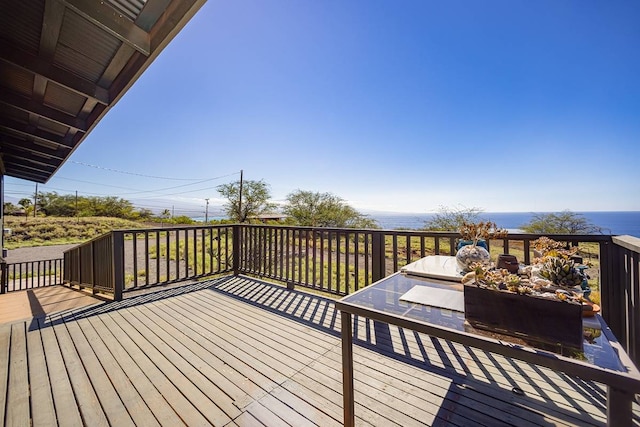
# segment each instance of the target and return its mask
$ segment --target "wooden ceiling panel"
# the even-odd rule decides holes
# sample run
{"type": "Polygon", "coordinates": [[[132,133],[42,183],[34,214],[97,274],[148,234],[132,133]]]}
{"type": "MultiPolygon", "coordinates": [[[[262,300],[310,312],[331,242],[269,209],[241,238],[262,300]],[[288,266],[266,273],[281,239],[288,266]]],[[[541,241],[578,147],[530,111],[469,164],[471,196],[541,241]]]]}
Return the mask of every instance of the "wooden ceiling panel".
{"type": "Polygon", "coordinates": [[[38,182],[46,182],[73,152],[98,122],[124,94],[170,41],[207,0],[0,0],[0,156],[7,175],[38,182]]]}

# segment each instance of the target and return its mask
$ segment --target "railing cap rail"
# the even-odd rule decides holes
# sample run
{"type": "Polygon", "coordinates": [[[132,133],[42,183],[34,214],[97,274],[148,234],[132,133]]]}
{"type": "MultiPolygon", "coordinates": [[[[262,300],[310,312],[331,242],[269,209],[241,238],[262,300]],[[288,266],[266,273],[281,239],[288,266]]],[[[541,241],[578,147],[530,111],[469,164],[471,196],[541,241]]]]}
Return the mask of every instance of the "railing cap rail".
{"type": "MultiPolygon", "coordinates": [[[[406,235],[422,235],[426,237],[431,237],[436,236],[445,238],[450,237],[457,238],[461,236],[458,232],[448,231],[410,230],[396,229],[369,229],[303,226],[258,224],[234,224],[255,228],[281,228],[297,230],[302,230],[332,232],[342,232],[349,233],[378,232],[387,234],[406,235]]],[[[611,242],[612,236],[603,234],[555,234],[543,233],[539,234],[525,233],[509,233],[506,237],[492,240],[506,240],[511,239],[515,240],[520,239],[534,240],[542,236],[546,236],[559,241],[596,242],[611,242]]]]}
{"type": "Polygon", "coordinates": [[[612,239],[613,243],[617,245],[625,248],[634,252],[640,253],[640,238],[632,236],[626,235],[622,235],[620,236],[613,236],[612,239]]]}
{"type": "Polygon", "coordinates": [[[174,226],[158,227],[148,228],[126,229],[121,229],[113,230],[113,232],[130,233],[153,232],[172,231],[190,229],[210,229],[225,228],[229,228],[236,224],[223,224],[221,225],[192,225],[174,226]]]}

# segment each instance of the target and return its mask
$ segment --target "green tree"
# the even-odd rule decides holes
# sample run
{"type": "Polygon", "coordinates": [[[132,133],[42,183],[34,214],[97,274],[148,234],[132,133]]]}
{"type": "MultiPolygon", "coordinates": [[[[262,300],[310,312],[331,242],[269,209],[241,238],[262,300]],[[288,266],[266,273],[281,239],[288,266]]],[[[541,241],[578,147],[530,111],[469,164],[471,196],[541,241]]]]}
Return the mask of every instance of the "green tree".
{"type": "Polygon", "coordinates": [[[76,211],[75,207],[76,197],[73,195],[60,195],[55,192],[39,192],[38,194],[39,210],[43,212],[48,216],[57,216],[68,217],[75,216],[76,211]]]}
{"type": "Polygon", "coordinates": [[[35,208],[34,207],[31,199],[27,198],[23,198],[19,200],[18,204],[23,208],[25,215],[27,219],[31,214],[35,208]]]}
{"type": "Polygon", "coordinates": [[[271,197],[269,187],[263,180],[257,181],[250,180],[242,182],[242,196],[240,193],[240,181],[221,185],[216,188],[219,193],[228,200],[224,207],[225,212],[229,219],[239,222],[244,222],[251,217],[255,217],[274,209],[276,205],[268,201],[271,197]]]}
{"type": "Polygon", "coordinates": [[[604,230],[600,227],[595,225],[588,220],[581,214],[565,210],[565,211],[554,213],[534,214],[533,218],[527,223],[518,227],[528,233],[537,234],[601,234],[604,230]]]}
{"type": "Polygon", "coordinates": [[[378,228],[375,221],[360,213],[349,205],[342,199],[334,194],[298,190],[287,195],[287,204],[283,210],[296,224],[304,226],[325,227],[372,228],[378,228]]]}
{"type": "Polygon", "coordinates": [[[478,221],[480,213],[482,213],[482,209],[474,207],[473,208],[461,207],[454,208],[441,206],[433,218],[425,222],[423,229],[429,231],[458,231],[464,222],[469,223],[478,221]]]}

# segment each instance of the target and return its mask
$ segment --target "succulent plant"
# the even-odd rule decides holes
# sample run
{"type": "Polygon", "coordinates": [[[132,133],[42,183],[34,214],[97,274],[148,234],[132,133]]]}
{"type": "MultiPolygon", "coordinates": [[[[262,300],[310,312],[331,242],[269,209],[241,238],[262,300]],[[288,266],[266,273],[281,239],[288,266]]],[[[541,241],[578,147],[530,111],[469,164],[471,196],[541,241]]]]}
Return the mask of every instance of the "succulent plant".
{"type": "Polygon", "coordinates": [[[477,245],[479,240],[495,239],[507,237],[507,230],[498,228],[496,224],[490,221],[473,223],[464,221],[459,230],[459,232],[464,240],[469,240],[473,242],[473,246],[477,245]]]}
{"type": "Polygon", "coordinates": [[[567,287],[572,287],[580,285],[584,278],[582,274],[575,266],[573,261],[568,259],[556,257],[551,257],[545,261],[540,272],[542,276],[557,285],[567,287]]]}

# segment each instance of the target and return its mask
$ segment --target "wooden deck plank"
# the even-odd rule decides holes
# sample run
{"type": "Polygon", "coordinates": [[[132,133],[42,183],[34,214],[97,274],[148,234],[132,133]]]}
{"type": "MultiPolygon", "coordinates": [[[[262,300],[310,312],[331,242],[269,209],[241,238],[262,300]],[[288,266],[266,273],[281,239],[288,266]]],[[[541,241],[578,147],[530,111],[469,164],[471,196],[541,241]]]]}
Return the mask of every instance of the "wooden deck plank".
{"type": "Polygon", "coordinates": [[[53,329],[58,342],[70,382],[77,400],[83,422],[88,425],[95,426],[108,426],[109,423],[93,386],[83,365],[81,356],[79,356],[73,342],[70,337],[64,323],[61,322],[54,325],[53,329]]]}
{"type": "MultiPolygon", "coordinates": [[[[453,357],[449,357],[439,361],[440,357],[436,357],[432,364],[443,363],[442,368],[454,369],[461,373],[478,376],[480,374],[479,378],[484,378],[487,382],[494,381],[509,389],[520,384],[514,384],[511,378],[515,376],[519,378],[524,373],[531,377],[525,377],[525,382],[522,387],[529,388],[528,392],[539,392],[543,398],[550,399],[557,398],[558,388],[551,380],[558,381],[562,384],[571,379],[566,376],[544,368],[540,368],[520,361],[504,358],[500,362],[500,370],[494,369],[500,356],[494,355],[486,356],[481,352],[477,352],[480,356],[476,364],[482,368],[474,372],[465,368],[468,358],[473,359],[478,357],[470,349],[454,343],[448,343],[444,345],[450,346],[453,357]],[[484,369],[485,363],[490,369],[484,369]]],[[[233,286],[228,286],[219,289],[240,295],[244,295],[242,291],[235,292],[243,287],[240,280],[236,280],[233,286]]],[[[397,334],[392,334],[393,341],[389,343],[395,354],[400,354],[404,349],[397,351],[402,345],[397,334]]],[[[420,354],[420,349],[413,346],[411,339],[405,351],[413,351],[412,358],[420,354]]],[[[584,399],[583,394],[579,393],[572,393],[568,390],[568,399],[584,399]]],[[[584,401],[586,407],[600,403],[592,398],[584,401]]],[[[259,296],[250,298],[254,301],[260,301],[261,297],[254,290],[253,295],[259,296]]],[[[327,312],[324,316],[333,317],[333,305],[327,312]]],[[[357,331],[364,332],[366,328],[362,327],[364,321],[360,320],[361,329],[353,328],[357,331]]],[[[600,385],[590,383],[584,386],[589,387],[600,387],[604,391],[600,385]]],[[[276,286],[264,284],[261,286],[266,289],[272,288],[276,286]]],[[[247,287],[255,288],[259,284],[252,284],[247,287]]],[[[333,329],[340,330],[334,322],[333,329]]],[[[429,354],[440,356],[437,352],[429,354]]],[[[266,290],[265,295],[273,291],[266,290]]],[[[281,291],[280,295],[284,295],[286,291],[281,291]]],[[[323,323],[319,318],[316,323],[323,323]]],[[[568,402],[569,406],[575,402],[568,402]]]]}
{"type": "MultiPolygon", "coordinates": [[[[463,425],[472,422],[488,426],[503,423],[515,425],[532,427],[540,424],[529,421],[526,416],[531,414],[521,414],[525,417],[517,417],[512,414],[500,412],[496,412],[496,408],[489,405],[473,401],[466,396],[464,387],[457,383],[453,379],[444,377],[415,368],[411,369],[412,375],[398,378],[400,371],[403,367],[402,362],[392,361],[385,365],[383,370],[378,370],[373,366],[374,360],[366,358],[354,366],[356,374],[362,377],[361,381],[376,390],[383,390],[388,395],[386,404],[393,405],[393,399],[402,396],[403,403],[410,405],[406,410],[410,413],[414,411],[411,407],[419,407],[433,415],[439,414],[449,422],[457,422],[463,425]],[[500,413],[500,421],[495,418],[496,413],[500,413]],[[431,381],[427,383],[421,382],[428,377],[431,381]]],[[[326,356],[332,361],[341,360],[338,351],[326,356]]],[[[358,358],[368,356],[368,350],[362,350],[357,353],[358,358]]],[[[378,391],[375,396],[381,398],[378,391]]]]}
{"type": "MultiPolygon", "coordinates": [[[[392,341],[384,340],[376,344],[380,350],[390,354],[405,354],[409,351],[411,357],[417,360],[426,360],[434,366],[452,370],[460,374],[488,383],[496,383],[507,389],[517,386],[530,395],[537,395],[542,400],[553,400],[557,402],[564,402],[569,407],[573,407],[581,402],[585,404],[578,410],[588,410],[594,405],[604,406],[604,400],[596,401],[593,397],[585,398],[584,394],[579,393],[567,387],[558,387],[557,383],[564,385],[569,381],[577,381],[594,388],[602,390],[602,397],[605,392],[601,385],[576,379],[572,379],[566,375],[557,373],[549,369],[535,366],[527,363],[503,357],[442,340],[435,340],[439,346],[447,346],[438,348],[434,346],[430,337],[422,335],[419,347],[415,339],[408,339],[406,345],[406,350],[398,351],[400,339],[398,332],[399,328],[390,328],[392,341]]],[[[361,331],[366,328],[361,326],[357,328],[361,331]]]]}
{"type": "MultiPolygon", "coordinates": [[[[215,395],[215,401],[210,402],[215,405],[217,410],[221,410],[228,419],[218,413],[213,420],[213,424],[220,425],[220,418],[225,424],[240,415],[240,411],[234,404],[235,399],[229,396],[226,391],[220,388],[216,380],[224,381],[222,375],[211,379],[202,371],[208,367],[203,361],[198,361],[194,354],[186,354],[174,349],[171,345],[177,346],[180,335],[175,338],[171,336],[171,332],[176,333],[175,329],[167,331],[162,323],[157,323],[142,315],[135,307],[125,312],[121,310],[120,314],[147,339],[150,344],[185,377],[189,379],[204,395],[215,395]]],[[[216,374],[212,369],[206,372],[216,374]]]]}
{"type": "MultiPolygon", "coordinates": [[[[47,401],[46,392],[50,387],[49,408],[41,419],[55,422],[55,411],[61,416],[60,425],[83,425],[75,395],[90,386],[110,425],[122,424],[112,414],[128,414],[135,425],[215,425],[239,426],[282,425],[335,427],[342,424],[342,389],[340,315],[332,301],[245,278],[222,278],[148,294],[93,309],[58,314],[12,343],[11,329],[0,324],[0,358],[0,386],[8,384],[13,351],[20,353],[19,342],[24,339],[32,401],[47,401]]],[[[359,338],[354,349],[356,423],[360,426],[473,426],[603,425],[603,386],[573,378],[518,361],[393,327],[376,337],[372,322],[358,318],[355,329],[359,338]],[[520,397],[510,391],[515,384],[526,393],[520,397]]],[[[30,407],[35,425],[42,405],[30,407]]],[[[5,412],[0,425],[10,424],[5,412]]],[[[640,408],[634,403],[636,418],[640,408]]]]}
{"type": "Polygon", "coordinates": [[[46,356],[47,370],[52,390],[53,400],[59,425],[70,426],[81,426],[83,425],[79,407],[74,395],[69,376],[67,372],[53,328],[49,327],[40,319],[39,324],[44,349],[46,356]]]}
{"type": "Polygon", "coordinates": [[[287,427],[291,426],[267,408],[257,401],[255,401],[246,408],[246,411],[250,414],[262,424],[269,427],[287,427]]]}
{"type": "MultiPolygon", "coordinates": [[[[238,341],[238,336],[231,335],[229,327],[217,319],[211,312],[207,312],[194,310],[193,306],[184,303],[183,299],[177,299],[171,308],[181,315],[184,318],[192,318],[198,326],[196,327],[206,329],[208,333],[215,337],[215,343],[223,348],[232,355],[242,355],[242,360],[256,369],[267,377],[273,385],[271,387],[281,383],[286,380],[288,376],[296,370],[275,358],[269,359],[267,364],[263,359],[255,357],[256,350],[252,343],[245,342],[246,337],[240,336],[238,341]]],[[[287,357],[284,354],[279,356],[287,357]]]]}
{"type": "Polygon", "coordinates": [[[210,424],[204,414],[185,396],[180,388],[181,385],[193,392],[193,384],[190,388],[187,381],[177,375],[172,375],[178,379],[177,385],[165,374],[165,370],[171,374],[172,368],[167,361],[158,356],[155,361],[147,354],[147,350],[152,351],[145,338],[136,332],[134,328],[127,327],[116,311],[99,317],[117,340],[163,396],[186,425],[206,425],[210,424]]]}
{"type": "Polygon", "coordinates": [[[280,400],[274,397],[273,394],[268,394],[258,401],[260,404],[266,407],[286,423],[291,426],[301,427],[326,426],[322,424],[317,424],[310,420],[300,413],[298,411],[300,410],[299,406],[300,402],[295,406],[295,409],[285,404],[280,400]]]}
{"type": "Polygon", "coordinates": [[[248,322],[240,316],[235,316],[232,310],[221,310],[219,305],[210,303],[199,295],[190,295],[188,299],[182,299],[179,301],[191,310],[205,313],[215,310],[216,314],[215,318],[216,332],[223,336],[227,337],[227,341],[241,343],[244,349],[249,352],[258,350],[270,356],[270,366],[280,372],[286,378],[304,366],[304,362],[297,358],[291,353],[286,353],[275,356],[272,351],[275,344],[281,344],[281,338],[270,331],[259,328],[261,330],[252,330],[257,328],[246,328],[248,322]]]}
{"type": "MultiPolygon", "coordinates": [[[[178,320],[159,310],[153,310],[146,306],[136,307],[142,316],[156,323],[168,333],[167,342],[172,348],[186,359],[195,364],[196,368],[233,400],[236,407],[240,407],[242,401],[246,400],[247,394],[255,390],[255,384],[248,387],[242,387],[247,382],[247,378],[222,361],[214,354],[210,352],[184,330],[179,329],[180,325],[178,320]]],[[[261,394],[255,398],[263,396],[261,394]]]]}
{"type": "Polygon", "coordinates": [[[129,378],[92,327],[87,319],[81,319],[76,321],[75,325],[70,325],[69,328],[72,332],[72,336],[76,337],[81,333],[84,337],[88,346],[93,349],[96,359],[100,364],[108,376],[119,398],[126,408],[135,425],[142,425],[151,427],[160,425],[129,378]]]}
{"type": "MultiPolygon", "coordinates": [[[[171,307],[159,305],[158,309],[168,315],[172,316],[176,322],[180,324],[183,331],[186,335],[195,340],[203,347],[221,359],[223,363],[227,364],[264,391],[270,391],[286,378],[268,364],[256,357],[254,349],[251,347],[249,352],[246,352],[241,343],[227,341],[225,336],[220,334],[220,330],[214,319],[217,313],[201,313],[195,312],[188,307],[184,307],[178,300],[171,307]]],[[[242,384],[238,384],[241,388],[246,389],[242,384]]]]}
{"type": "Polygon", "coordinates": [[[24,322],[12,324],[11,333],[8,385],[6,403],[6,424],[10,426],[30,425],[29,390],[28,370],[25,326],[24,322]]]}
{"type": "Polygon", "coordinates": [[[87,376],[98,398],[103,411],[110,425],[125,426],[134,426],[134,422],[130,415],[119,394],[115,389],[103,367],[99,361],[94,350],[88,342],[78,326],[77,322],[64,322],[64,325],[69,338],[73,343],[77,352],[78,359],[82,364],[85,370],[87,376]]]}
{"type": "MultiPolygon", "coordinates": [[[[262,320],[261,324],[264,329],[267,326],[265,326],[269,321],[269,320],[266,315],[262,320]]],[[[308,340],[309,337],[305,337],[305,340],[309,341],[308,340]]],[[[459,408],[460,407],[456,408],[459,412],[459,408]]],[[[487,421],[490,423],[491,421],[492,420],[487,421]]],[[[245,304],[244,304],[245,306],[247,305],[245,304]]],[[[289,338],[287,339],[292,339],[290,338],[289,338]]],[[[335,344],[335,339],[334,342],[335,344]]],[[[300,311],[300,308],[299,309],[300,311]]],[[[339,364],[339,361],[338,362],[339,364]]],[[[437,410],[436,411],[437,413],[437,410]]]]}
{"type": "Polygon", "coordinates": [[[11,324],[0,324],[0,420],[4,424],[5,415],[7,392],[9,373],[9,357],[11,337],[11,324]]]}
{"type": "MultiPolygon", "coordinates": [[[[464,406],[461,406],[458,404],[455,409],[459,413],[461,409],[464,409],[464,406]]],[[[487,423],[491,423],[492,421],[492,419],[487,419],[487,423]]],[[[336,361],[335,361],[339,366],[340,362],[339,360],[338,360],[336,361]]],[[[487,408],[487,412],[491,412],[489,408],[487,408]]],[[[265,318],[265,322],[267,322],[270,320],[266,319],[265,318]]],[[[238,302],[238,304],[243,304],[239,302],[238,302]]],[[[286,304],[282,302],[281,302],[281,304],[286,304]]],[[[326,314],[323,314],[323,316],[326,316],[326,314]]],[[[446,390],[447,388],[445,387],[444,389],[446,390]]],[[[331,314],[328,315],[331,316],[331,314]]]]}
{"type": "MultiPolygon", "coordinates": [[[[271,396],[275,398],[284,404],[291,408],[295,408],[297,412],[308,420],[314,425],[325,427],[335,426],[338,427],[342,425],[342,417],[337,414],[335,417],[328,414],[324,411],[322,406],[318,404],[316,399],[309,399],[308,394],[300,393],[294,394],[283,385],[272,392],[271,396]]],[[[295,380],[291,379],[285,383],[295,383],[295,380]]]]}
{"type": "MultiPolygon", "coordinates": [[[[445,365],[443,365],[443,368],[445,368],[445,367],[449,367],[449,366],[445,366],[445,365]]],[[[437,355],[437,353],[433,353],[437,355]]],[[[525,365],[528,365],[528,364],[525,364],[525,365]]],[[[415,347],[414,347],[415,348],[415,347]]],[[[453,358],[452,358],[453,359],[453,358]]],[[[495,363],[495,362],[494,363],[495,363]]],[[[450,365],[451,366],[451,365],[450,365]]],[[[535,368],[535,367],[534,368],[535,368]]]]}
{"type": "MultiPolygon", "coordinates": [[[[575,416],[585,421],[591,420],[593,416],[584,416],[585,412],[590,413],[599,408],[604,406],[594,399],[587,399],[583,397],[578,401],[571,399],[569,395],[579,395],[575,391],[571,393],[568,381],[558,381],[551,386],[547,384],[547,391],[541,393],[539,386],[534,387],[529,384],[531,378],[521,374],[510,374],[504,371],[500,374],[501,367],[496,366],[496,360],[492,361],[489,354],[487,362],[479,367],[474,367],[474,362],[469,361],[464,374],[451,369],[451,372],[462,377],[474,379],[484,379],[486,384],[496,383],[508,391],[515,386],[520,387],[529,397],[537,400],[544,405],[550,401],[559,406],[559,410],[565,413],[571,413],[575,416]],[[482,378],[482,371],[492,370],[496,372],[490,381],[482,378]],[[499,380],[499,376],[507,379],[499,380]]],[[[434,347],[427,351],[428,360],[431,365],[443,359],[450,359],[452,355],[445,350],[434,347]]],[[[395,354],[390,345],[380,342],[376,347],[386,354],[395,354]]],[[[446,363],[436,363],[434,365],[446,369],[451,366],[446,363]]],[[[422,336],[422,342],[428,343],[432,341],[429,337],[422,336]]],[[[539,384],[550,382],[550,379],[539,379],[539,384]]],[[[601,412],[596,411],[595,416],[601,415],[601,412]]],[[[392,332],[398,328],[391,328],[392,332]]]]}
{"type": "MultiPolygon", "coordinates": [[[[138,364],[116,336],[111,331],[104,322],[103,316],[86,319],[86,326],[82,325],[83,329],[87,335],[95,334],[106,349],[105,353],[100,352],[101,355],[111,354],[118,364],[123,374],[134,386],[146,405],[160,424],[167,427],[184,425],[184,423],[167,400],[175,396],[172,389],[159,391],[147,375],[157,373],[152,369],[146,370],[147,364],[143,360],[138,364]]],[[[160,378],[154,377],[156,384],[162,383],[160,378]]]]}
{"type": "Polygon", "coordinates": [[[244,412],[233,421],[234,425],[241,427],[256,427],[265,426],[261,422],[248,412],[244,412]]]}
{"type": "Polygon", "coordinates": [[[229,318],[230,311],[243,313],[243,319],[246,318],[249,323],[245,323],[245,325],[251,325],[256,321],[260,322],[261,328],[274,333],[279,333],[283,336],[277,342],[287,346],[295,343],[296,347],[292,347],[297,353],[306,355],[311,358],[316,357],[318,352],[325,351],[335,344],[334,338],[325,333],[311,329],[306,325],[298,321],[288,322],[288,327],[284,331],[282,327],[282,316],[273,313],[256,311],[255,307],[229,297],[222,302],[216,293],[202,293],[201,295],[206,305],[210,304],[215,307],[221,308],[225,306],[228,307],[224,312],[229,318]],[[313,339],[305,341],[305,337],[311,334],[313,339]],[[233,307],[233,311],[228,309],[233,307]]]}
{"type": "MultiPolygon", "coordinates": [[[[312,337],[309,336],[311,333],[307,327],[305,331],[305,336],[299,336],[290,332],[299,328],[292,326],[285,331],[282,330],[282,327],[276,328],[269,325],[270,316],[264,315],[259,319],[254,319],[255,323],[259,323],[262,331],[267,330],[271,333],[263,336],[270,338],[277,336],[278,331],[284,339],[281,340],[277,339],[275,340],[281,344],[290,346],[294,343],[296,343],[298,347],[292,347],[294,351],[303,346],[304,346],[303,342],[313,343],[312,337]]],[[[238,324],[242,322],[242,320],[236,320],[240,311],[239,309],[232,312],[236,315],[234,319],[238,324]]],[[[332,339],[332,346],[339,345],[339,341],[334,337],[332,339]]],[[[221,304],[218,297],[218,301],[210,301],[211,305],[221,304]]],[[[262,339],[257,335],[253,335],[252,338],[258,340],[262,339]]],[[[325,350],[324,346],[319,346],[315,343],[316,347],[325,350]]],[[[224,301],[225,305],[233,305],[233,302],[229,303],[224,301]]],[[[244,304],[240,304],[245,307],[251,307],[244,304]]],[[[256,313],[255,311],[251,314],[247,315],[251,316],[256,313]]],[[[322,333],[318,332],[318,335],[323,335],[322,333]]],[[[405,420],[405,424],[410,421],[405,420]]],[[[317,351],[314,355],[318,356],[317,351]]]]}
{"type": "Polygon", "coordinates": [[[47,367],[40,330],[36,328],[27,333],[27,341],[29,372],[29,377],[31,393],[31,402],[37,402],[37,410],[32,410],[32,425],[35,427],[57,425],[57,420],[49,376],[46,375],[47,367]]]}

